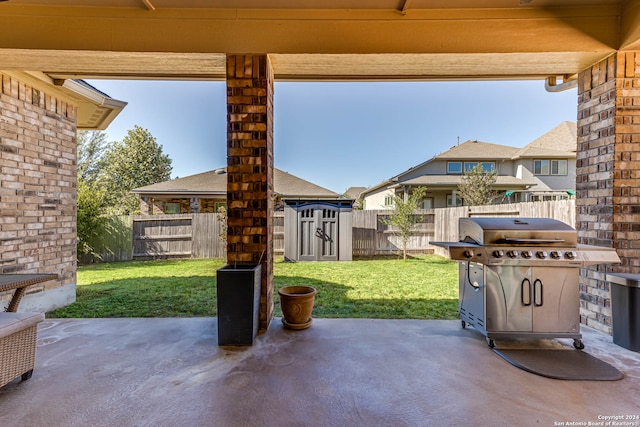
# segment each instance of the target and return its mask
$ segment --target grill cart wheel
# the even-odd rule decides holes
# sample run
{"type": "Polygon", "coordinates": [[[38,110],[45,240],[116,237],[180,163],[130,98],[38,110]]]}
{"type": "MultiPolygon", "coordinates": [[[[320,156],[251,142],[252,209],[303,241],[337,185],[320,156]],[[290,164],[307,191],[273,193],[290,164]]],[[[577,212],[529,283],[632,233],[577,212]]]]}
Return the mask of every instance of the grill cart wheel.
{"type": "Polygon", "coordinates": [[[487,337],[486,340],[488,346],[492,349],[495,347],[495,341],[492,339],[487,337]]]}
{"type": "Polygon", "coordinates": [[[576,349],[581,350],[583,350],[585,347],[584,343],[580,340],[582,339],[574,339],[573,345],[576,349]]]}
{"type": "Polygon", "coordinates": [[[463,319],[461,322],[461,325],[462,329],[466,329],[467,324],[466,323],[463,319]]]}

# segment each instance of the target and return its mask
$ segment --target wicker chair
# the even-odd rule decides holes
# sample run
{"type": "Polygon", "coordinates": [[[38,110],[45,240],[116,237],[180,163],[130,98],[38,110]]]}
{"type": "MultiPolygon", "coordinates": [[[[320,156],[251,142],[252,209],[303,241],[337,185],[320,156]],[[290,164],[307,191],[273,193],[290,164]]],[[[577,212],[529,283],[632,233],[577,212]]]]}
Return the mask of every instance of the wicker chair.
{"type": "Polygon", "coordinates": [[[21,376],[23,381],[29,379],[32,375],[35,363],[36,346],[37,338],[37,327],[38,323],[44,320],[44,314],[40,313],[24,313],[0,312],[0,387],[1,387],[21,376]]]}

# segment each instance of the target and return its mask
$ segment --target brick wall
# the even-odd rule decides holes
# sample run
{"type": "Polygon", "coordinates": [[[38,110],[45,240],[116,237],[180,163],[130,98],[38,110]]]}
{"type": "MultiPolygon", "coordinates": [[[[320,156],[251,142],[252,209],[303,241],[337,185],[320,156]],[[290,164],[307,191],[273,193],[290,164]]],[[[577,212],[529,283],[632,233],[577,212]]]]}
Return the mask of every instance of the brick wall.
{"type": "Polygon", "coordinates": [[[604,280],[604,272],[611,271],[640,273],[640,263],[640,174],[640,52],[619,53],[580,73],[578,87],[578,141],[576,191],[577,226],[579,233],[579,243],[590,244],[615,248],[622,261],[620,265],[600,265],[581,270],[581,319],[583,323],[611,334],[611,306],[609,285],[604,280]]]}
{"type": "MultiPolygon", "coordinates": [[[[61,279],[30,288],[20,307],[21,311],[43,311],[65,305],[75,300],[76,266],[76,120],[77,106],[56,94],[56,89],[13,74],[0,71],[0,273],[56,273],[61,279]],[[47,291],[51,298],[42,298],[42,291],[47,291]]],[[[5,307],[11,294],[4,293],[0,304],[5,307]]]]}
{"type": "Polygon", "coordinates": [[[229,264],[262,264],[262,285],[260,307],[260,330],[266,329],[273,315],[273,212],[274,206],[273,193],[273,74],[267,55],[236,55],[228,54],[227,59],[227,199],[228,215],[227,246],[227,260],[229,264]]]}

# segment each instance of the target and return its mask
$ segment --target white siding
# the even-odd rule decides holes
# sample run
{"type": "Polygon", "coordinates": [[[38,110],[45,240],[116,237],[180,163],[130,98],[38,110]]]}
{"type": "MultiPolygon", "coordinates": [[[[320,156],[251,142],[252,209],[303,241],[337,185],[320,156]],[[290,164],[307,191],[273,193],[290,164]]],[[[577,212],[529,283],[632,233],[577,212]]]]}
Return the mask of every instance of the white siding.
{"type": "Polygon", "coordinates": [[[364,209],[368,210],[372,210],[383,209],[389,208],[389,206],[385,206],[385,197],[394,195],[394,191],[391,189],[387,189],[385,188],[375,192],[367,195],[364,200],[364,209]]]}

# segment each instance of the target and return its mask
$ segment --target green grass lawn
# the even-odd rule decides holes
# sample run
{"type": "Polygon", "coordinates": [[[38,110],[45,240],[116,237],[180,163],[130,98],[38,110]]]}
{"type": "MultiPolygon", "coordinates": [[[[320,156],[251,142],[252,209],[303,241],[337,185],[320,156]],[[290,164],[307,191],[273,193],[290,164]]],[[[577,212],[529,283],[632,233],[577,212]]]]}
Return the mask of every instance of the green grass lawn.
{"type": "MultiPolygon", "coordinates": [[[[318,289],[313,315],[317,318],[455,319],[457,315],[457,264],[444,258],[435,256],[420,256],[405,261],[394,258],[340,262],[311,262],[289,263],[275,261],[274,268],[276,295],[276,316],[280,316],[277,289],[290,285],[309,285],[318,289]]],[[[216,270],[224,265],[224,259],[209,260],[150,261],[103,264],[78,267],[77,301],[70,306],[47,313],[47,317],[181,317],[216,316],[216,270]]]]}

